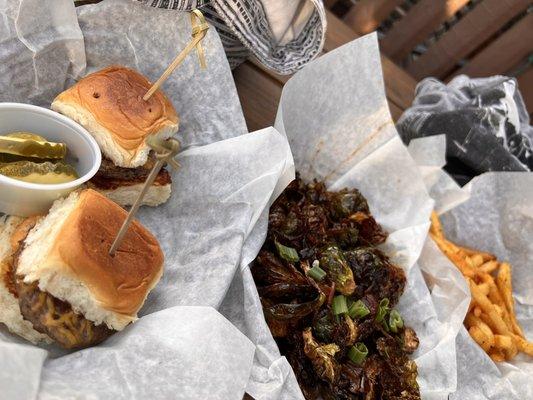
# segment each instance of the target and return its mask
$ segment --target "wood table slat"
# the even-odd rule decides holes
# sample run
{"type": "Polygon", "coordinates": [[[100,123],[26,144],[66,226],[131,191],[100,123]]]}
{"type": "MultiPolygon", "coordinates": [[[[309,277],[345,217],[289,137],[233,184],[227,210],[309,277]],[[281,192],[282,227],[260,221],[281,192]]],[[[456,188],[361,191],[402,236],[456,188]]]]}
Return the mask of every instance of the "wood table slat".
{"type": "Polygon", "coordinates": [[[406,15],[406,16],[393,25],[392,29],[386,34],[382,41],[382,51],[393,60],[397,62],[401,61],[412,51],[415,46],[428,38],[430,34],[438,28],[438,26],[455,14],[460,9],[470,1],[468,0],[420,0],[406,15]]]}
{"type": "Polygon", "coordinates": [[[442,79],[454,68],[458,61],[470,54],[497,32],[510,20],[524,10],[531,4],[531,0],[485,0],[480,3],[436,42],[420,57],[407,66],[407,71],[414,77],[420,79],[427,76],[435,76],[442,79]]]}
{"type": "Polygon", "coordinates": [[[352,28],[356,33],[363,34],[369,33],[377,29],[380,24],[393,12],[395,8],[402,4],[405,0],[361,0],[353,6],[343,18],[346,24],[352,28]]]}
{"type": "Polygon", "coordinates": [[[250,132],[270,126],[274,124],[276,114],[282,90],[282,84],[265,73],[250,62],[246,62],[234,70],[234,77],[237,90],[247,125],[250,132]]]}
{"type": "Polygon", "coordinates": [[[473,58],[455,74],[464,74],[475,77],[491,76],[498,74],[505,74],[518,64],[533,51],[533,13],[529,13],[513,26],[490,44],[473,58]]]}
{"type": "Polygon", "coordinates": [[[521,93],[525,103],[528,111],[531,117],[533,117],[533,67],[529,67],[528,69],[517,77],[518,87],[521,93]]]}

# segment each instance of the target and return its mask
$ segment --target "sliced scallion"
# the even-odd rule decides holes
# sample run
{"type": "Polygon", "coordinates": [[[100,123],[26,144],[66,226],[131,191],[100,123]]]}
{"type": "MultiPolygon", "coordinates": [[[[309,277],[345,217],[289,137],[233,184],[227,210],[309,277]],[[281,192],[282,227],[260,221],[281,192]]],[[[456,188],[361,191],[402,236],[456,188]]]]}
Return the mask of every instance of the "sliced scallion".
{"type": "Polygon", "coordinates": [[[275,245],[280,257],[290,262],[298,262],[299,260],[299,256],[297,250],[291,247],[285,246],[276,241],[275,240],[275,245]]]}
{"type": "Polygon", "coordinates": [[[404,324],[403,320],[399,312],[395,310],[390,311],[389,320],[389,327],[392,333],[397,333],[399,329],[403,328],[404,324]]]}
{"type": "Polygon", "coordinates": [[[363,301],[359,300],[357,301],[352,303],[348,308],[348,315],[353,319],[359,319],[363,318],[368,315],[370,311],[363,301]]]}
{"type": "Polygon", "coordinates": [[[348,311],[346,299],[346,297],[342,295],[338,295],[333,298],[332,305],[332,310],[334,315],[338,315],[347,313],[348,311]]]}
{"type": "Polygon", "coordinates": [[[366,358],[368,354],[368,350],[364,343],[360,342],[356,342],[354,346],[351,347],[347,354],[351,361],[355,363],[357,365],[362,365],[366,358]]]}
{"type": "Polygon", "coordinates": [[[316,281],[321,281],[325,278],[326,274],[324,270],[320,268],[318,260],[315,260],[312,265],[312,268],[307,271],[307,275],[312,278],[316,281]]]}
{"type": "Polygon", "coordinates": [[[386,314],[388,313],[389,309],[389,300],[388,298],[384,298],[380,301],[376,317],[376,321],[379,322],[384,322],[385,320],[386,314]]]}

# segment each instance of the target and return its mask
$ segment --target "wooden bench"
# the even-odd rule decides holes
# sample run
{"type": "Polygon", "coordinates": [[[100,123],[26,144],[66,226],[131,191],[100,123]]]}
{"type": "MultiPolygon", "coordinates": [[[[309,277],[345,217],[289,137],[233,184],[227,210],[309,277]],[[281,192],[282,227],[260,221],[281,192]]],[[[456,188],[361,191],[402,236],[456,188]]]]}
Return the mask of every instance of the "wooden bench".
{"type": "Polygon", "coordinates": [[[377,29],[380,31],[381,51],[409,73],[417,81],[429,76],[434,76],[444,81],[448,81],[459,74],[465,74],[475,78],[502,74],[516,77],[531,115],[533,111],[533,4],[531,0],[419,0],[415,3],[411,0],[326,0],[327,6],[349,26],[359,34],[364,34],[377,29]]]}

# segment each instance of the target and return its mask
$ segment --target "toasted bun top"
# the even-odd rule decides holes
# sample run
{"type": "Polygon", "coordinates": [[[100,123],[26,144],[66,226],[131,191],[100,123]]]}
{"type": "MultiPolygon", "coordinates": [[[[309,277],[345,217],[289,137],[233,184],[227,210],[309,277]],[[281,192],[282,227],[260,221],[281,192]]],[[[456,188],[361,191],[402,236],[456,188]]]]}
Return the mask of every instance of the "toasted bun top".
{"type": "Polygon", "coordinates": [[[68,275],[74,276],[89,289],[101,307],[119,314],[134,316],[140,308],[149,292],[161,277],[164,256],[157,240],[149,231],[136,221],[131,224],[114,256],[110,256],[108,252],[116,235],[127,215],[126,211],[116,204],[94,190],[88,189],[80,193],[78,202],[64,224],[54,244],[51,254],[53,258],[58,257],[62,265],[69,269],[68,275]]]}
{"type": "Polygon", "coordinates": [[[160,89],[145,102],[142,98],[151,86],[150,82],[142,75],[136,71],[122,66],[111,66],[91,74],[82,79],[73,86],[59,95],[54,101],[73,103],[89,111],[97,122],[111,133],[115,142],[125,150],[134,151],[143,145],[146,137],[152,134],[156,134],[168,125],[176,125],[178,121],[178,116],[170,101],[160,89]]]}

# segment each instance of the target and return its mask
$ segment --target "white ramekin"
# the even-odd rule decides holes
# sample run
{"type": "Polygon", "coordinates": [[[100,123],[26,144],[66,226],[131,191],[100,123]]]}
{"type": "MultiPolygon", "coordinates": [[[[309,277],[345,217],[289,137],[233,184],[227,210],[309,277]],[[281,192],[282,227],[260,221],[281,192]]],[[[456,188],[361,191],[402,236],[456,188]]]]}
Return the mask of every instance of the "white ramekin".
{"type": "Polygon", "coordinates": [[[57,184],[41,184],[29,183],[13,179],[0,174],[0,212],[12,215],[27,216],[46,213],[53,202],[60,197],[64,197],[94,176],[100,167],[101,161],[101,152],[95,140],[85,129],[73,121],[51,110],[27,104],[11,103],[0,103],[0,135],[18,131],[28,131],[42,136],[51,141],[66,143],[68,150],[68,158],[70,162],[76,169],[80,177],[72,182],[57,184]]]}

